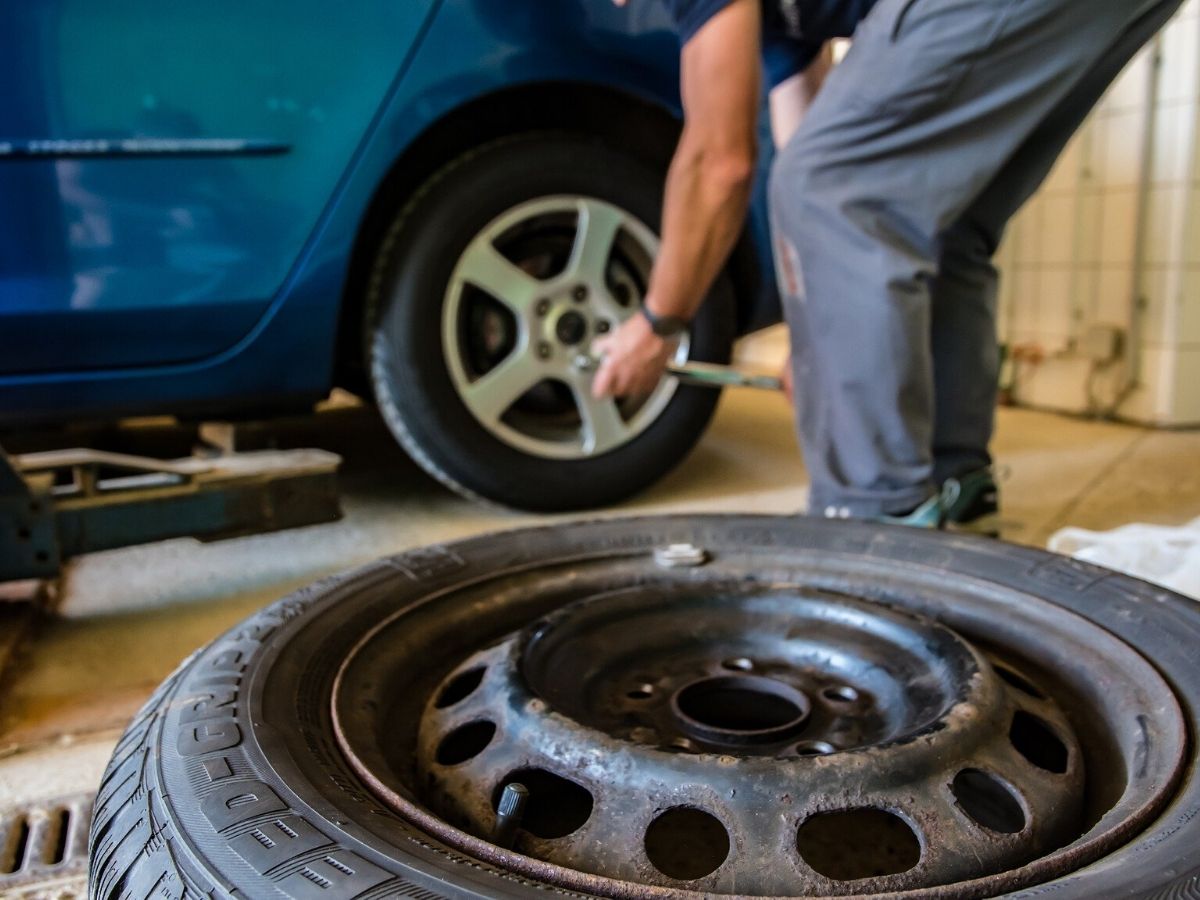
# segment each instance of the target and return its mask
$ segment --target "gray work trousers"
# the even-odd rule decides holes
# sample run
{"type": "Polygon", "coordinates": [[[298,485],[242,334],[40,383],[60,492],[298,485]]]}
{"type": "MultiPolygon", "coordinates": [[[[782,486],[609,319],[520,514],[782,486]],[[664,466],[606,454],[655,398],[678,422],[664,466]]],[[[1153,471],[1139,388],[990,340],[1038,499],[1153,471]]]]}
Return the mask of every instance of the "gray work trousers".
{"type": "Polygon", "coordinates": [[[1071,135],[1130,58],[1166,22],[1181,0],[881,0],[858,28],[846,59],[832,72],[807,118],[775,162],[770,192],[779,280],[791,334],[799,433],[811,480],[810,514],[866,516],[905,512],[925,501],[945,479],[989,464],[998,373],[995,321],[997,274],[991,260],[1007,222],[1043,181],[1071,135]]]}

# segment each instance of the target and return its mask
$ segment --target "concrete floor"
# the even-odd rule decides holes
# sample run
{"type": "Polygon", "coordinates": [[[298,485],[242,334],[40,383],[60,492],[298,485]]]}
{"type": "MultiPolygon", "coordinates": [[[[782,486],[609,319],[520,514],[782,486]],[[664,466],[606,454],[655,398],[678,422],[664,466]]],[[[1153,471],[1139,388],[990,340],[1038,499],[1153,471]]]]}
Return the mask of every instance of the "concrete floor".
{"type": "MultiPolygon", "coordinates": [[[[207,545],[178,541],[98,554],[78,560],[69,569],[50,611],[31,616],[29,606],[0,603],[0,637],[21,637],[0,685],[0,811],[12,802],[75,793],[94,783],[120,729],[153,688],[191,651],[264,604],[321,575],[416,545],[534,523],[542,519],[474,505],[453,495],[424,475],[395,445],[370,409],[342,409],[275,429],[280,446],[319,446],[343,454],[344,520],[334,524],[207,545]]],[[[1133,521],[1181,524],[1200,515],[1200,432],[1159,432],[1019,410],[1001,410],[995,450],[1009,477],[1003,485],[1005,537],[1041,546],[1055,530],[1068,524],[1103,530],[1133,521]]],[[[613,515],[671,511],[747,511],[790,514],[806,505],[805,473],[796,448],[788,408],[781,397],[745,390],[727,391],[711,431],[692,455],[654,489],[612,511],[613,515]]]]}

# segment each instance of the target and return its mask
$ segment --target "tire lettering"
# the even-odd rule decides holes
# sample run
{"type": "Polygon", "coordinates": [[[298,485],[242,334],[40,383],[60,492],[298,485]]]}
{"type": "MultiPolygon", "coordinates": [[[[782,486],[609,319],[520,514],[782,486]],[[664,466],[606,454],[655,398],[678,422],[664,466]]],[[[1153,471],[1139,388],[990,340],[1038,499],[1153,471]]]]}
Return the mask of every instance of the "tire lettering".
{"type": "Polygon", "coordinates": [[[215,782],[232,776],[232,770],[227,758],[222,756],[214,759],[205,760],[202,764],[204,771],[210,782],[215,782]]]}
{"type": "Polygon", "coordinates": [[[259,825],[247,832],[231,839],[228,846],[258,872],[264,874],[307,852],[333,843],[330,839],[302,818],[290,814],[259,825]]]}
{"type": "Polygon", "coordinates": [[[229,719],[202,723],[181,730],[177,740],[177,751],[181,757],[190,757],[230,749],[240,744],[242,737],[240,727],[229,719]]]}
{"type": "Polygon", "coordinates": [[[217,831],[262,815],[287,811],[287,807],[272,788],[258,780],[222,782],[201,801],[201,811],[217,831]]]}
{"type": "Polygon", "coordinates": [[[204,695],[183,709],[180,715],[181,725],[193,722],[232,714],[233,709],[225,709],[233,704],[237,696],[237,691],[233,688],[225,688],[204,695]]]}
{"type": "Polygon", "coordinates": [[[374,802],[372,797],[363,793],[357,788],[356,784],[349,779],[335,771],[330,773],[330,779],[334,785],[350,799],[356,802],[369,804],[374,802]]]}
{"type": "Polygon", "coordinates": [[[391,874],[354,853],[344,850],[338,850],[305,864],[301,869],[278,882],[278,886],[287,896],[301,900],[324,900],[331,897],[353,897],[392,878],[391,874]]]}
{"type": "MultiPolygon", "coordinates": [[[[226,832],[242,824],[259,820],[246,831],[229,837],[229,847],[250,866],[265,877],[287,865],[292,871],[276,883],[282,892],[299,900],[320,900],[356,896],[395,879],[393,874],[350,851],[339,847],[334,840],[291,811],[275,790],[259,780],[235,780],[230,757],[222,752],[240,746],[243,734],[235,715],[244,669],[262,639],[278,630],[279,621],[258,625],[246,624],[230,643],[216,650],[197,668],[179,695],[185,699],[179,708],[177,751],[184,758],[213,755],[194,762],[213,787],[200,802],[200,811],[217,832],[226,832]]],[[[426,577],[460,568],[464,563],[456,554],[436,551],[429,556],[416,555],[414,568],[405,572],[411,577],[426,577]]],[[[355,790],[359,802],[367,799],[355,790]]],[[[298,603],[296,613],[307,607],[298,603]]]]}
{"type": "Polygon", "coordinates": [[[178,753],[185,758],[220,752],[237,747],[242,741],[242,731],[236,720],[236,709],[234,705],[238,699],[244,661],[253,650],[243,645],[230,644],[214,653],[196,672],[196,677],[189,679],[179,696],[185,697],[179,717],[179,729],[176,746],[178,753]]]}
{"type": "Polygon", "coordinates": [[[203,677],[193,679],[188,682],[190,688],[197,689],[210,690],[215,688],[228,687],[236,687],[240,681],[240,675],[234,674],[216,673],[203,677]]]}
{"type": "Polygon", "coordinates": [[[277,629],[278,625],[274,622],[266,623],[260,623],[250,622],[235,636],[239,640],[260,643],[267,637],[277,629]]]}
{"type": "Polygon", "coordinates": [[[216,669],[236,672],[240,673],[244,669],[244,665],[240,664],[243,656],[240,650],[234,649],[228,649],[216,654],[208,663],[211,668],[216,669]]]}

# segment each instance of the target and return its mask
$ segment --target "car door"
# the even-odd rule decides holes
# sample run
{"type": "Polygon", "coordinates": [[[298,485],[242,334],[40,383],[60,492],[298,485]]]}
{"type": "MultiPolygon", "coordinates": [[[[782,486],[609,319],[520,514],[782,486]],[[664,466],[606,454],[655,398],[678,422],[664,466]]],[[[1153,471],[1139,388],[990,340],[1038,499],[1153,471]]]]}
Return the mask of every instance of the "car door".
{"type": "Polygon", "coordinates": [[[279,4],[265,0],[168,3],[153,0],[44,0],[0,6],[0,175],[0,373],[30,373],[140,366],[202,359],[232,347],[254,329],[293,270],[383,101],[387,97],[437,0],[361,0],[350,5],[308,0],[279,4]]]}

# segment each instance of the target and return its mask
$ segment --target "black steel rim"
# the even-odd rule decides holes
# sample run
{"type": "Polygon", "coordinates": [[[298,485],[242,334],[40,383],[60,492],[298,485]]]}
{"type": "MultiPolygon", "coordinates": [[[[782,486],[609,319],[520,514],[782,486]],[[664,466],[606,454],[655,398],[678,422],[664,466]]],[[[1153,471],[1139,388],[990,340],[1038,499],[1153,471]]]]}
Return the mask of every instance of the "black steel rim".
{"type": "Polygon", "coordinates": [[[902,567],[800,551],[682,552],[677,547],[523,566],[440,594],[398,613],[361,642],[337,675],[332,710],[341,751],[377,797],[409,822],[475,858],[547,883],[607,896],[695,896],[705,892],[774,896],[990,896],[1066,874],[1111,851],[1137,833],[1169,799],[1185,755],[1186,729],[1170,688],[1143,658],[1111,634],[1056,605],[1004,587],[917,565],[902,567]],[[814,633],[779,637],[778,616],[825,626],[823,651],[854,634],[874,634],[877,643],[825,669],[787,657],[779,642],[811,652],[814,633]],[[495,844],[495,810],[506,783],[534,780],[530,809],[512,850],[495,844]],[[644,655],[605,666],[606,629],[623,628],[644,655]],[[396,700],[417,683],[431,686],[418,699],[396,700]],[[396,737],[408,730],[419,734],[415,748],[396,737]],[[655,651],[679,665],[650,666],[655,651]],[[763,707],[738,718],[746,698],[763,707]],[[540,793],[559,809],[535,808],[540,793]],[[414,639],[427,650],[413,659],[414,639]]]}

